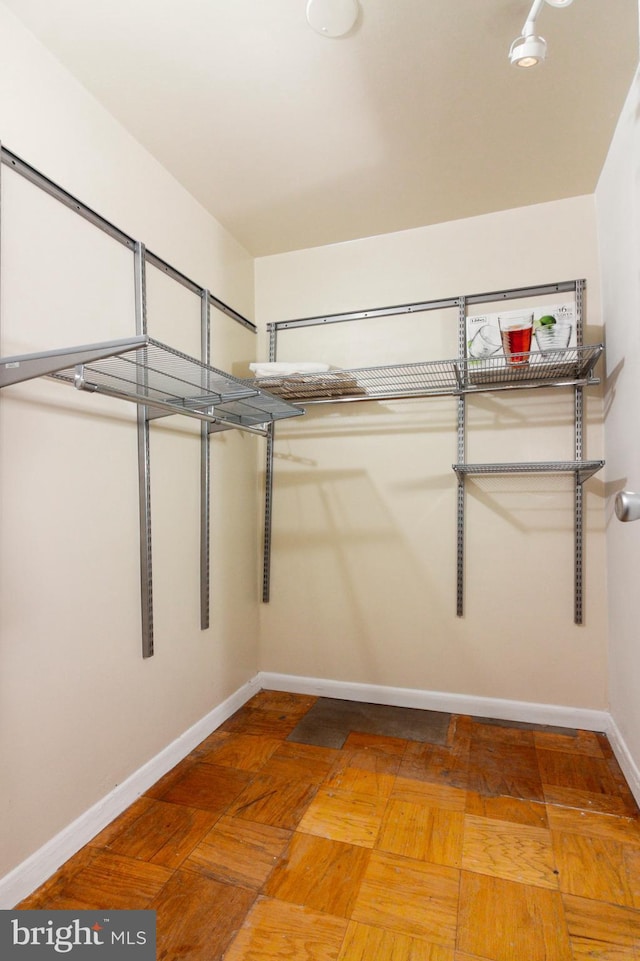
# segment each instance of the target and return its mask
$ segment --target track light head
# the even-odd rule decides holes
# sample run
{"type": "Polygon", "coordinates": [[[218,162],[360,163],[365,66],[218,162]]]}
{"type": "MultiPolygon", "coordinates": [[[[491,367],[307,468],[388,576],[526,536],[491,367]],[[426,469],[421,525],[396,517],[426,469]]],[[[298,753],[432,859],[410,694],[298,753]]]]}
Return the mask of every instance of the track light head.
{"type": "Polygon", "coordinates": [[[523,68],[533,67],[545,60],[546,54],[546,42],[543,38],[534,34],[524,35],[523,35],[514,40],[509,51],[509,58],[512,65],[523,68]]]}
{"type": "Polygon", "coordinates": [[[534,66],[544,61],[546,56],[546,41],[536,33],[536,20],[545,3],[551,6],[560,8],[569,6],[574,0],[534,0],[532,7],[520,37],[516,38],[511,45],[509,53],[509,60],[512,65],[525,68],[534,66]]]}

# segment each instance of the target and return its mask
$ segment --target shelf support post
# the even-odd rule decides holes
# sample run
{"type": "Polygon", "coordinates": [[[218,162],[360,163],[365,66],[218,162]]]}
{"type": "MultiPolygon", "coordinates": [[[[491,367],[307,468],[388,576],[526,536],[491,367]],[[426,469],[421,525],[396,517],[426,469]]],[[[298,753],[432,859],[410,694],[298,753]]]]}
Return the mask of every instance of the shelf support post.
{"type": "MultiPolygon", "coordinates": [[[[465,483],[464,474],[460,472],[457,475],[457,591],[456,612],[458,617],[462,617],[464,612],[464,538],[465,516],[465,483]]],[[[463,392],[457,399],[457,464],[464,464],[466,459],[466,399],[463,392]]],[[[466,356],[466,298],[461,297],[459,301],[458,326],[458,353],[460,360],[464,360],[466,356]]]]}
{"type": "MultiPolygon", "coordinates": [[[[211,485],[210,464],[210,425],[206,422],[201,423],[201,474],[200,497],[201,501],[200,524],[200,622],[201,630],[207,630],[210,625],[210,494],[211,485]]],[[[210,293],[205,288],[201,295],[201,361],[208,366],[210,362],[210,293]]],[[[203,371],[203,380],[207,377],[203,371]]]]}
{"type": "MultiPolygon", "coordinates": [[[[267,435],[265,473],[265,501],[263,547],[263,584],[262,599],[263,603],[268,603],[270,598],[271,537],[272,533],[273,468],[275,424],[271,423],[268,428],[267,435]]],[[[267,326],[269,337],[269,362],[275,362],[277,353],[277,325],[270,322],[267,326]]]]}
{"type": "MultiPolygon", "coordinates": [[[[576,471],[574,494],[574,605],[574,621],[576,625],[583,625],[583,585],[584,501],[583,482],[576,471]]],[[[582,387],[575,387],[574,417],[575,429],[575,462],[581,462],[584,456],[583,443],[584,401],[582,387]]],[[[577,347],[582,347],[584,326],[583,319],[584,280],[576,280],[575,287],[576,341],[577,347]]]]}
{"type": "MultiPolygon", "coordinates": [[[[142,630],[142,654],[144,658],[152,657],[154,652],[153,621],[152,561],[151,529],[149,416],[147,405],[140,405],[137,409],[138,477],[139,495],[140,569],[142,630]]],[[[147,336],[146,302],[146,261],[144,244],[136,242],[134,250],[135,304],[136,334],[147,336]]]]}

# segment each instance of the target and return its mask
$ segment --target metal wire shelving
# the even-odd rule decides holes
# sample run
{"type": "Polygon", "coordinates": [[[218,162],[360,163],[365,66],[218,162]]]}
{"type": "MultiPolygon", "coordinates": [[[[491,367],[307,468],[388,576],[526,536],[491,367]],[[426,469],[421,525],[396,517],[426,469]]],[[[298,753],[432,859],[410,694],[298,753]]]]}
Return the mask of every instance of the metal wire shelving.
{"type": "MultiPolygon", "coordinates": [[[[268,325],[270,338],[269,361],[276,362],[279,335],[290,330],[408,314],[418,314],[445,309],[456,309],[458,314],[458,357],[454,359],[329,371],[322,374],[298,374],[287,377],[261,377],[258,381],[261,387],[294,405],[333,404],[344,402],[401,400],[420,397],[449,396],[457,398],[457,462],[452,465],[457,481],[457,567],[456,614],[464,615],[465,543],[465,481],[481,474],[568,474],[574,476],[574,622],[583,624],[583,484],[605,465],[603,460],[585,460],[583,449],[583,388],[600,383],[593,371],[604,350],[603,344],[584,346],[583,341],[584,280],[570,280],[556,283],[488,292],[445,299],[275,322],[268,325]],[[557,462],[469,464],[466,460],[466,402],[474,394],[501,391],[528,390],[537,388],[572,388],[574,396],[573,460],[557,462]],[[573,296],[575,311],[575,346],[551,351],[534,351],[522,356],[520,365],[509,364],[502,353],[478,360],[467,355],[467,318],[470,306],[484,304],[495,305],[524,298],[535,299],[557,295],[566,292],[573,296]]],[[[267,442],[264,540],[263,601],[269,601],[274,442],[275,424],[269,428],[267,442]]]]}
{"type": "Polygon", "coordinates": [[[598,383],[592,372],[604,349],[600,344],[524,355],[525,362],[517,366],[509,366],[502,355],[478,360],[467,358],[329,371],[325,373],[297,374],[284,377],[266,376],[254,381],[272,394],[292,403],[314,404],[361,401],[403,399],[434,396],[454,396],[491,391],[556,386],[585,386],[598,383]]]}

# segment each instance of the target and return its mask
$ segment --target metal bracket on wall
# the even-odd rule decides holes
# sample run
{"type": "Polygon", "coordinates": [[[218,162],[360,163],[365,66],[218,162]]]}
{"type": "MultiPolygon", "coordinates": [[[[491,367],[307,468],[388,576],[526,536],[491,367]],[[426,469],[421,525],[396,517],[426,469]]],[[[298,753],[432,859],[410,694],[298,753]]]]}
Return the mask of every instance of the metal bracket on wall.
{"type": "MultiPolygon", "coordinates": [[[[265,498],[264,521],[263,550],[263,578],[262,601],[268,604],[270,597],[271,540],[272,536],[272,513],[274,458],[275,426],[272,423],[267,434],[265,473],[265,498]]],[[[269,362],[275,362],[277,353],[277,326],[271,322],[267,327],[269,336],[269,362]]]]}
{"type": "MultiPolygon", "coordinates": [[[[137,410],[138,486],[139,500],[140,572],[141,600],[142,654],[145,659],[154,654],[153,616],[152,545],[151,534],[150,457],[149,420],[148,405],[138,405],[137,410]]],[[[135,306],[136,334],[140,336],[147,336],[146,301],[146,262],[144,245],[136,241],[134,250],[135,306]]],[[[137,376],[143,380],[139,387],[142,392],[148,392],[146,366],[137,372],[137,376]]]]}
{"type": "MultiPolygon", "coordinates": [[[[210,498],[211,488],[210,465],[210,425],[202,421],[201,428],[201,437],[200,498],[201,502],[200,517],[200,621],[201,631],[210,627],[210,498]]],[[[210,295],[208,290],[203,290],[201,297],[201,361],[207,366],[210,361],[210,295]]]]}
{"type": "MultiPolygon", "coordinates": [[[[464,475],[458,474],[457,479],[456,549],[457,556],[456,567],[457,572],[456,589],[456,613],[458,617],[462,617],[464,612],[464,578],[465,482],[464,475]]],[[[466,457],[466,397],[463,392],[457,399],[457,464],[464,464],[466,457]]],[[[463,296],[459,301],[458,322],[458,356],[463,361],[466,356],[466,300],[463,296]]]]}

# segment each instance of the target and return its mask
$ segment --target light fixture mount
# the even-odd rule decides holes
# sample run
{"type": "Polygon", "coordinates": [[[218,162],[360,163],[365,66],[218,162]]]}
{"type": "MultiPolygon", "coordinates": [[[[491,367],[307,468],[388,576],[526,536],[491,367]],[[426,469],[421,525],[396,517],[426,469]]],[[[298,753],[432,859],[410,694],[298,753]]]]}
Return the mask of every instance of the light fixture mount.
{"type": "Polygon", "coordinates": [[[534,0],[532,7],[526,21],[521,35],[512,42],[509,52],[509,59],[511,64],[518,67],[526,68],[534,66],[544,61],[546,56],[546,41],[536,33],[536,20],[545,3],[557,8],[568,7],[574,0],[534,0]]]}
{"type": "Polygon", "coordinates": [[[311,27],[322,36],[329,38],[341,37],[349,33],[358,19],[359,7],[357,0],[308,0],[306,8],[306,18],[311,27]]]}

